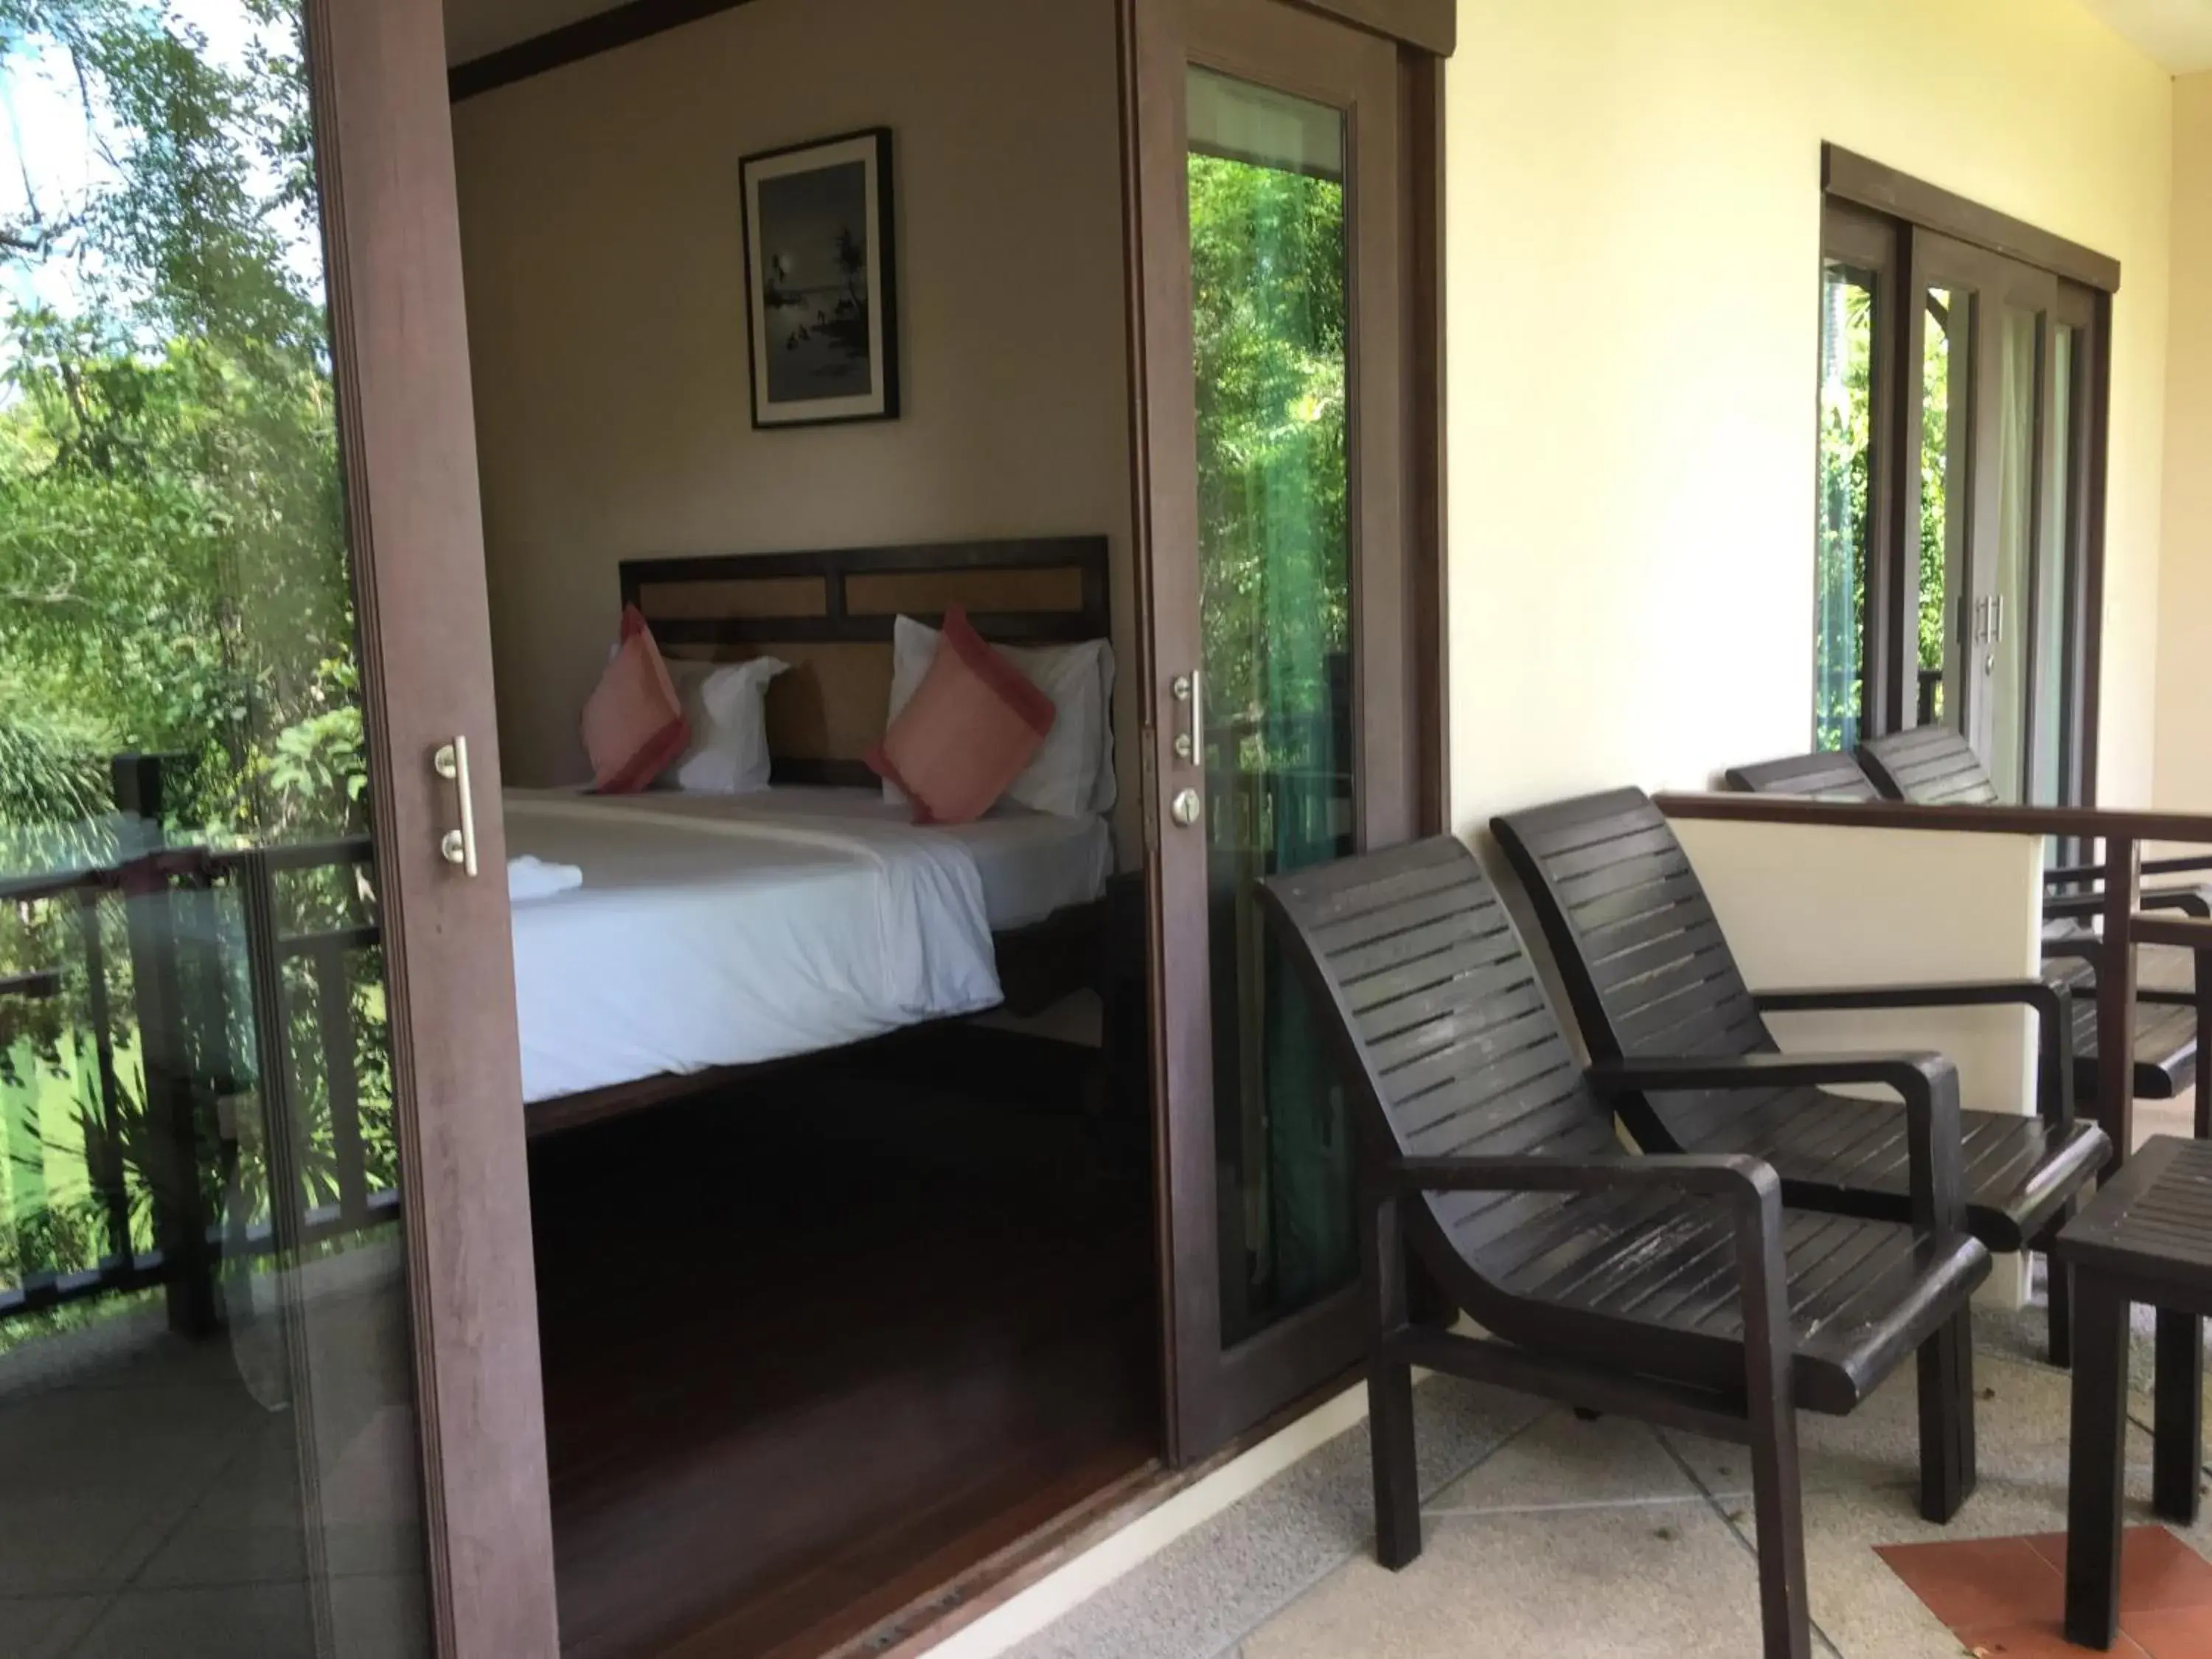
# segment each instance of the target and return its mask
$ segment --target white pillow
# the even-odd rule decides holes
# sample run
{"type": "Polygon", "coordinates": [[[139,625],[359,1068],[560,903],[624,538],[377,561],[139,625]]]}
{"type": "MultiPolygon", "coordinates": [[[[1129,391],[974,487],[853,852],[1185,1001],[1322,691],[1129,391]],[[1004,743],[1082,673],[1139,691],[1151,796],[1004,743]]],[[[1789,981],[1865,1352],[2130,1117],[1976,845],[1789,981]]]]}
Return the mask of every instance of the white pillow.
{"type": "MultiPolygon", "coordinates": [[[[1008,789],[1006,798],[1038,811],[1073,817],[1109,811],[1118,797],[1112,750],[1111,699],[1115,670],[1110,642],[1099,639],[1066,647],[1030,647],[994,646],[1054,702],[1054,726],[1030,763],[1008,789]]],[[[893,674],[887,720],[897,719],[925,677],[939,647],[939,630],[902,615],[895,622],[893,674]]],[[[886,799],[903,804],[904,795],[887,781],[884,787],[886,799]]]]}
{"type": "Polygon", "coordinates": [[[690,744],[662,778],[685,793],[722,795],[757,793],[769,787],[771,757],[765,730],[765,696],[769,681],[788,665],[770,656],[729,665],[672,660],[667,664],[691,732],[690,744]]]}

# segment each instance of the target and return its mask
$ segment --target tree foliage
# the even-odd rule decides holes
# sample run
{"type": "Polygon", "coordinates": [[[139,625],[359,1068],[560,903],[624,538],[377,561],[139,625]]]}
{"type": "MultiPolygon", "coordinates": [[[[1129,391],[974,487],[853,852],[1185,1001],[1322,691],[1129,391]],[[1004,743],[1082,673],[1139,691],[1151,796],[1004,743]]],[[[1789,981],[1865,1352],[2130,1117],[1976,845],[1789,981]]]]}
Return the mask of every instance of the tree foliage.
{"type": "MultiPolygon", "coordinates": [[[[1874,445],[1871,392],[1874,330],[1872,277],[1836,269],[1829,272],[1823,321],[1816,592],[1814,741],[1820,750],[1849,749],[1860,735],[1862,668],[1868,627],[1865,574],[1870,554],[1870,474],[1874,445]]],[[[1953,323],[1948,294],[1930,293],[1923,347],[1916,637],[1917,667],[1924,674],[1942,672],[1948,617],[1947,560],[1952,493],[1959,483],[1950,466],[1953,323]]],[[[1940,719],[1943,705],[1939,684],[1932,713],[1940,719]]]]}
{"type": "MultiPolygon", "coordinates": [[[[191,761],[182,816],[258,837],[345,825],[359,793],[343,511],[319,263],[307,95],[292,14],[275,0],[235,0],[249,39],[228,61],[174,12],[130,0],[0,0],[0,74],[41,75],[75,89],[88,145],[102,161],[90,185],[68,199],[33,185],[26,213],[0,230],[13,300],[0,324],[0,676],[25,705],[67,713],[70,741],[179,755],[191,761]]],[[[81,814],[80,764],[0,798],[15,823],[81,814]]]]}
{"type": "MultiPolygon", "coordinates": [[[[1209,705],[1215,716],[1261,724],[1267,715],[1326,714],[1328,660],[1349,650],[1346,255],[1343,186],[1336,181],[1235,160],[1194,155],[1188,167],[1196,368],[1203,629],[1209,705]]],[[[1246,757],[1253,770],[1267,764],[1261,756],[1246,757]]]]}
{"type": "Polygon", "coordinates": [[[1869,556],[1873,296],[1871,287],[1846,270],[1833,270],[1825,287],[1820,444],[1820,513],[1815,569],[1816,600],[1814,748],[1824,750],[1847,750],[1858,740],[1863,716],[1863,673],[1867,632],[1866,571],[1869,556]]]}
{"type": "MultiPolygon", "coordinates": [[[[309,113],[295,0],[0,0],[0,101],[64,99],[82,166],[24,154],[21,210],[0,214],[0,854],[28,861],[69,838],[36,833],[85,822],[109,809],[108,757],[126,750],[182,757],[166,807],[174,831],[257,843],[359,830],[363,823],[362,732],[309,113]]],[[[0,1282],[91,1265],[109,1244],[106,1195],[86,1184],[92,1129],[59,1127],[59,1098],[112,1125],[134,1215],[150,1190],[131,976],[119,905],[60,900],[0,911],[0,972],[59,968],[64,994],[0,1013],[0,1282]],[[94,992],[82,928],[88,921],[105,958],[103,983],[118,1074],[112,1086],[93,1073],[94,992]]],[[[204,962],[179,949],[191,1008],[228,1011],[191,1026],[190,1070],[210,1091],[257,1063],[256,1018],[283,1024],[309,1199],[333,1193],[325,1038],[307,964],[289,960],[275,1006],[255,1008],[233,951],[204,962]]],[[[394,1180],[380,962],[357,951],[340,963],[374,1185],[394,1180]]],[[[359,919],[362,896],[349,868],[295,874],[278,898],[287,932],[359,919]]],[[[205,1182],[235,1165],[249,1218],[267,1212],[267,1182],[245,1126],[239,1149],[199,1149],[205,1182]]],[[[226,890],[179,899],[195,939],[237,939],[237,897],[226,890]]]]}

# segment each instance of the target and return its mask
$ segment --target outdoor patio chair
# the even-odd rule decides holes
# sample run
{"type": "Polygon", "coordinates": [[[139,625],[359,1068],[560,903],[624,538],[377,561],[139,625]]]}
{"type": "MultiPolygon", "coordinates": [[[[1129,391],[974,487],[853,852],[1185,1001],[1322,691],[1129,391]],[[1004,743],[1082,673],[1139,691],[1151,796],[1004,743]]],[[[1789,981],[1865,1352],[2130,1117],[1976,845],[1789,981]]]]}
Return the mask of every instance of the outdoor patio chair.
{"type": "Polygon", "coordinates": [[[1765,1655],[1805,1659],[1809,1642],[1795,1408],[1848,1414],[1911,1352],[1918,1355],[1923,1513],[1948,1521],[1975,1485],[1969,1295],[1990,1270],[1988,1253],[1965,1231],[1956,1073],[1940,1055],[1784,1056],[1770,1053],[1578,1067],[1518,937],[1477,860],[1455,838],[1442,837],[1272,878],[1260,890],[1269,925],[1304,986],[1360,1127],[1362,1267],[1373,1322],[1369,1381],[1379,1560],[1394,1571],[1417,1558],[1422,1543],[1410,1370],[1415,1365],[1745,1444],[1752,1455],[1765,1655]],[[1659,1087],[1749,1093],[1843,1082],[1888,1084],[1903,1096],[1909,1224],[1786,1210],[1776,1170],[1757,1157],[1632,1154],[1614,1134],[1613,1099],[1659,1087]],[[1486,1333],[1473,1336],[1412,1322],[1407,1311],[1409,1254],[1486,1333]]]}
{"type": "MultiPolygon", "coordinates": [[[[1856,753],[1866,775],[1881,797],[1925,805],[1995,805],[1998,799],[1992,777],[1964,735],[1949,726],[1930,725],[1863,741],[1856,753]]],[[[2045,870],[2045,917],[2057,924],[2054,954],[2069,954],[2093,960],[2097,940],[2087,921],[2099,913],[2102,898],[2092,890],[2106,873],[2101,865],[2054,866],[2045,870]]],[[[2192,952],[2168,946],[2141,948],[2137,957],[2137,1000],[2194,1010],[2197,1002],[2196,970],[2192,952]]],[[[2200,918],[2212,917],[2212,890],[2197,884],[2145,888],[2138,907],[2144,909],[2176,909],[2200,918]]],[[[2140,872],[2145,878],[2212,872],[2212,854],[2145,860],[2140,872]]]]}
{"type": "Polygon", "coordinates": [[[1846,751],[1820,751],[1729,769],[1724,775],[1729,788],[1752,793],[1853,801],[1874,801],[1882,799],[1881,793],[1855,756],[1846,751]]]}
{"type": "MultiPolygon", "coordinates": [[[[2137,951],[2139,1012],[2135,1046],[2135,1093],[2138,1098],[2168,1099],[2190,1086],[2197,1073],[2197,975],[2194,952],[2172,946],[2140,946],[2137,951]]],[[[2096,894],[2068,894],[2045,897],[2045,956],[2057,966],[2074,993],[2074,1045],[2077,1101],[2095,1102],[2099,1062],[2095,999],[2090,993],[2101,939],[2082,918],[2102,903],[2096,894]]],[[[1875,763],[1841,752],[1823,752],[1731,768],[1724,775],[1729,787],[1750,793],[1858,801],[1885,799],[1873,774],[1875,763]]],[[[2145,892],[2142,902],[2146,909],[2180,908],[2201,916],[2206,908],[2203,893],[2193,888],[2145,892]]],[[[2045,873],[2069,881],[2098,879],[2101,866],[2081,866],[2045,873]]],[[[1959,791],[1960,768],[1941,772],[1946,790],[1959,791]]],[[[1985,785],[1988,775],[1969,748],[1966,757],[1985,785]]],[[[2154,863],[2199,868],[2206,860],[2177,860],[2154,863]]],[[[1944,745],[1921,744],[1929,754],[1944,745]]],[[[1923,727],[1900,736],[1917,738],[1923,727]]],[[[1943,728],[1961,747],[1964,741],[1943,728]]]]}
{"type": "MultiPolygon", "coordinates": [[[[1642,792],[1631,787],[1503,816],[1492,826],[1531,896],[1591,1056],[1608,1064],[1776,1055],[1780,1050],[1764,1018],[1765,1012],[2023,1005],[2036,1012],[2040,1055],[2034,1115],[1966,1110],[1959,1118],[1968,1229],[1993,1251],[2041,1250],[2105,1162],[2110,1144],[2101,1128],[2074,1119],[2073,1019],[2066,988],[2051,979],[1750,992],[1696,874],[1667,819],[1642,792]]],[[[1902,1220],[1911,1217],[1911,1122],[1905,1108],[1832,1093],[1819,1085],[1796,1079],[1765,1091],[1716,1091],[1696,1081],[1649,1085],[1619,1097],[1621,1116],[1639,1146],[1654,1152],[1753,1155],[1773,1164],[1789,1204],[1827,1212],[1902,1220]]],[[[2061,1362],[2070,1351],[2069,1311],[2063,1274],[2051,1274],[2051,1349],[2061,1362]]]]}

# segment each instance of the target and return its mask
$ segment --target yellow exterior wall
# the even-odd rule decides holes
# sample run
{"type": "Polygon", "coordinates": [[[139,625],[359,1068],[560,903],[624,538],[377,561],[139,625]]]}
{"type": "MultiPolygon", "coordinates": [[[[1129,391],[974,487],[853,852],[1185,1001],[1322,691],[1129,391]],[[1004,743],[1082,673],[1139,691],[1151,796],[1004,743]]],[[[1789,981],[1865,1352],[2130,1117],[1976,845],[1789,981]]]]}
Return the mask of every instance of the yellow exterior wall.
{"type": "Polygon", "coordinates": [[[1447,93],[1452,803],[1462,829],[1512,805],[1620,781],[1696,787],[1724,766],[1807,749],[1810,724],[1820,142],[1828,139],[2116,257],[2124,270],[2117,309],[2103,749],[2105,800],[2140,803],[2150,794],[2165,411],[2173,99],[2170,77],[2070,0],[1463,0],[1447,93]]]}
{"type": "Polygon", "coordinates": [[[2159,805],[2177,809],[2212,810],[2212,675],[2207,674],[2203,626],[2212,615],[2212,71],[2176,82],[2172,246],[2173,275],[2167,413],[2164,544],[2159,616],[2157,796],[2159,805]]]}

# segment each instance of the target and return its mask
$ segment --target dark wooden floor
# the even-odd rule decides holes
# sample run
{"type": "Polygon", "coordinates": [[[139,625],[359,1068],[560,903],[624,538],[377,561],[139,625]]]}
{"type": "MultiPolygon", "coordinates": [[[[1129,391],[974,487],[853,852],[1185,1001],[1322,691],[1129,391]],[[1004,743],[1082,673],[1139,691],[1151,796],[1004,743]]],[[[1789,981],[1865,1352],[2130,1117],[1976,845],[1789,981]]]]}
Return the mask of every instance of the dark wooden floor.
{"type": "Polygon", "coordinates": [[[779,1075],[713,1101],[667,1108],[534,1146],[532,1177],[563,1650],[572,1659],[796,1659],[828,1651],[1144,1462],[1157,1452],[1158,1371],[1146,1162],[1140,1146],[1085,1110],[1076,1073],[993,1063],[983,1038],[877,1050],[860,1060],[779,1075]]]}

